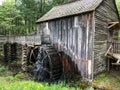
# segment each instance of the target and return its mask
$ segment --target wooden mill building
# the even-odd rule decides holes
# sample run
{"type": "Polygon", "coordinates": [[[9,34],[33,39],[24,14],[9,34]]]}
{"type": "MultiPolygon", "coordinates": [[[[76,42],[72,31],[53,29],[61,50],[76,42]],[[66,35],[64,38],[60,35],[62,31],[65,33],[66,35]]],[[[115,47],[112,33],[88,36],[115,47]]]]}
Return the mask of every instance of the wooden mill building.
{"type": "Polygon", "coordinates": [[[37,34],[40,34],[44,36],[44,41],[46,35],[50,35],[50,43],[60,52],[62,52],[61,57],[63,62],[64,70],[68,72],[72,72],[80,74],[81,76],[89,79],[92,80],[94,76],[95,75],[107,69],[107,64],[105,54],[107,51],[108,47],[107,42],[109,41],[113,41],[115,32],[117,31],[116,27],[119,22],[119,16],[117,8],[115,2],[115,0],[79,0],[77,1],[76,1],[53,7],[52,9],[37,21],[38,31],[37,29],[37,34]]]}

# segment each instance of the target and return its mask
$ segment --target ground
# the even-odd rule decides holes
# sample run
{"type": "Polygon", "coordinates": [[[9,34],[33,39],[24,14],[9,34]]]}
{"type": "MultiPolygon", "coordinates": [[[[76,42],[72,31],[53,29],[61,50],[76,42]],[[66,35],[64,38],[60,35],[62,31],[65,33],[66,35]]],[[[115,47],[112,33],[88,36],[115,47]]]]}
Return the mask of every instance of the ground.
{"type": "Polygon", "coordinates": [[[94,79],[93,83],[93,87],[99,88],[103,90],[120,90],[120,71],[114,70],[109,71],[111,72],[106,72],[99,75],[94,79]]]}
{"type": "MultiPolygon", "coordinates": [[[[62,80],[59,82],[51,84],[49,84],[46,82],[37,82],[33,81],[33,79],[28,75],[30,74],[24,73],[23,73],[20,67],[22,67],[18,64],[19,65],[14,64],[10,64],[6,65],[1,63],[3,65],[0,65],[0,90],[120,90],[120,72],[115,70],[108,72],[103,73],[97,76],[96,77],[93,82],[92,84],[89,84],[81,79],[77,80],[73,79],[75,80],[66,80],[68,81],[62,80]]],[[[69,76],[68,78],[70,78],[69,76]]]]}
{"type": "Polygon", "coordinates": [[[64,87],[62,83],[58,84],[51,84],[51,85],[47,83],[43,82],[39,83],[41,82],[36,82],[31,79],[29,75],[20,71],[19,72],[14,70],[13,72],[12,69],[10,71],[9,68],[4,66],[0,66],[0,90],[75,90],[73,89],[75,88],[71,87],[72,88],[65,86],[64,87]]]}

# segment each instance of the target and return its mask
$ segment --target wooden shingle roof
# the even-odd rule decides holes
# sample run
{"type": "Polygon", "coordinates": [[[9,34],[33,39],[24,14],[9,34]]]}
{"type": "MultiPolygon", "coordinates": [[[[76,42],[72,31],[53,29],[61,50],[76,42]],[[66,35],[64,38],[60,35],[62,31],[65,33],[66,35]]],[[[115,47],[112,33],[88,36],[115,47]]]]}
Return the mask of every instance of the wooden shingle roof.
{"type": "Polygon", "coordinates": [[[74,15],[83,13],[95,10],[100,4],[103,0],[81,0],[77,1],[61,5],[53,7],[52,9],[37,21],[37,23],[51,20],[63,17],[74,15]]]}

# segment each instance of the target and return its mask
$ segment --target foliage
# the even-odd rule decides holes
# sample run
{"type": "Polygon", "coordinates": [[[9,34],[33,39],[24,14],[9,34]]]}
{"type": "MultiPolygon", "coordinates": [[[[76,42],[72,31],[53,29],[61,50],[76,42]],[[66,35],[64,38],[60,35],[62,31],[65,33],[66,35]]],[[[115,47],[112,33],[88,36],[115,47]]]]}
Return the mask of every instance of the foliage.
{"type": "Polygon", "coordinates": [[[0,66],[0,72],[7,71],[8,69],[8,67],[2,66],[0,66]]]}
{"type": "Polygon", "coordinates": [[[116,0],[116,2],[119,14],[120,16],[120,0],[116,0]]]}
{"type": "Polygon", "coordinates": [[[15,74],[15,79],[20,79],[24,77],[24,74],[21,72],[19,72],[16,76],[15,74]]]}
{"type": "Polygon", "coordinates": [[[15,26],[16,26],[15,20],[19,17],[21,16],[19,16],[19,12],[15,7],[14,9],[13,1],[9,1],[11,2],[8,1],[6,3],[5,1],[1,7],[0,5],[0,22],[1,22],[0,26],[1,32],[4,32],[4,34],[9,34],[13,33],[9,31],[14,30],[15,30],[15,26]]]}
{"type": "Polygon", "coordinates": [[[120,40],[120,30],[118,30],[118,40],[120,40]]]}
{"type": "MultiPolygon", "coordinates": [[[[47,12],[53,7],[56,5],[62,4],[70,1],[76,1],[74,0],[4,0],[3,4],[0,7],[0,35],[15,35],[22,34],[22,35],[31,33],[31,35],[33,31],[33,34],[36,33],[36,20],[37,20],[47,12]]],[[[117,6],[120,13],[120,0],[116,0],[117,6]]]]}
{"type": "Polygon", "coordinates": [[[60,4],[70,1],[68,0],[4,0],[3,4],[0,7],[0,23],[1,21],[0,28],[0,34],[3,35],[11,35],[22,34],[22,35],[24,34],[28,34],[32,32],[36,33],[36,20],[39,18],[54,6],[60,4]]]}
{"type": "MultiPolygon", "coordinates": [[[[0,28],[0,34],[2,35],[6,35],[27,34],[34,31],[35,33],[36,29],[36,23],[35,23],[38,18],[39,18],[54,6],[57,5],[65,3],[70,1],[74,1],[72,0],[5,0],[3,4],[0,7],[0,23],[1,21],[0,28]]],[[[118,0],[116,0],[116,2],[120,13],[120,3],[119,5],[120,1],[118,0]]]]}

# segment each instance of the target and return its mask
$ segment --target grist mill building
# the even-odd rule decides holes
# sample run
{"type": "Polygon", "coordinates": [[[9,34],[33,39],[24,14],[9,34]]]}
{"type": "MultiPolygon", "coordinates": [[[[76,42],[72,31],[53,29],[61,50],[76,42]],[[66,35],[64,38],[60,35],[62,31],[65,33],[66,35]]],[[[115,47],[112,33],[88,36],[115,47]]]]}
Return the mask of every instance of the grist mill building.
{"type": "Polygon", "coordinates": [[[37,34],[43,35],[44,37],[43,36],[44,43],[48,43],[48,41],[45,36],[49,36],[49,43],[61,53],[61,59],[63,64],[64,70],[64,71],[68,72],[72,72],[80,75],[85,78],[92,80],[94,76],[95,75],[106,70],[107,70],[107,62],[106,57],[105,55],[108,50],[109,47],[108,42],[111,42],[118,39],[115,36],[117,32],[119,26],[119,16],[117,8],[115,2],[115,0],[80,0],[76,1],[53,7],[53,8],[37,21],[37,28],[38,26],[37,34]]]}

